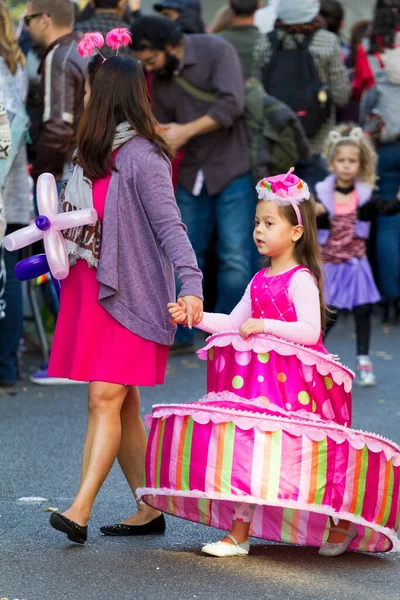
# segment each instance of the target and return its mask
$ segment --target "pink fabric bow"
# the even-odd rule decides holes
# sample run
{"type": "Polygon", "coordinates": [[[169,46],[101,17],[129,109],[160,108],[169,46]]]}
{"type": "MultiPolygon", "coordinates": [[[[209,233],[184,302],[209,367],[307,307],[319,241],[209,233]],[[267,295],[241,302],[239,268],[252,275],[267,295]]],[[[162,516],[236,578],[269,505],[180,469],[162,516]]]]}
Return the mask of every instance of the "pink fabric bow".
{"type": "Polygon", "coordinates": [[[78,45],[78,52],[82,57],[93,56],[95,50],[103,47],[104,43],[104,38],[102,34],[98,32],[91,33],[85,33],[83,37],[80,41],[78,45]]]}
{"type": "Polygon", "coordinates": [[[112,30],[107,34],[106,39],[106,44],[111,48],[118,51],[120,47],[128,46],[131,42],[132,38],[131,34],[127,28],[117,28],[112,30]]]}
{"type": "Polygon", "coordinates": [[[289,175],[279,175],[272,177],[267,178],[267,180],[270,184],[272,192],[279,196],[283,198],[294,195],[293,192],[297,194],[302,185],[302,181],[295,175],[291,174],[289,175]],[[295,190],[291,189],[295,187],[295,190]]]}

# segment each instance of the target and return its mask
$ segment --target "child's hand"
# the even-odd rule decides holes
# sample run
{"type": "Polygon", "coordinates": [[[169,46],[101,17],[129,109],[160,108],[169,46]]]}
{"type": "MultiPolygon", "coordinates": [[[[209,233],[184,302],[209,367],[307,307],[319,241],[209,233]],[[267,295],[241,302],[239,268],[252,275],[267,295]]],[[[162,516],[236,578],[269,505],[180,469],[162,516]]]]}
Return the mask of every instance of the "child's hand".
{"type": "Polygon", "coordinates": [[[168,309],[171,316],[171,319],[174,324],[182,324],[187,325],[187,315],[186,304],[180,297],[176,303],[168,303],[168,309]]]}
{"type": "Polygon", "coordinates": [[[264,324],[263,319],[259,319],[249,318],[241,327],[239,333],[243,339],[247,339],[251,334],[258,333],[264,333],[264,324]]]}

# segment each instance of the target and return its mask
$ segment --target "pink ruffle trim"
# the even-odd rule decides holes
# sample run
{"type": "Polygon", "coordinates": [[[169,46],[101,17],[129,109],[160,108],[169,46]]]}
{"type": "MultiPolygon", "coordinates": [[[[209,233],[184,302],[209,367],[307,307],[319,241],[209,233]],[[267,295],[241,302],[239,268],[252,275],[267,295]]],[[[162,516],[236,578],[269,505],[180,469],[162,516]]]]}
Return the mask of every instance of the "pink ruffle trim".
{"type": "Polygon", "coordinates": [[[304,502],[285,500],[287,499],[278,499],[273,502],[268,501],[249,495],[242,495],[240,496],[215,492],[211,493],[197,490],[192,490],[184,491],[165,488],[138,488],[136,491],[137,497],[146,503],[145,497],[150,495],[153,496],[165,496],[195,498],[206,498],[210,500],[217,500],[239,502],[244,502],[261,505],[266,505],[313,512],[326,515],[336,519],[341,519],[350,521],[355,524],[370,528],[377,532],[386,536],[392,544],[392,549],[400,553],[400,541],[394,531],[390,529],[368,521],[362,517],[358,517],[351,513],[347,512],[338,512],[328,506],[322,505],[308,504],[304,502]]]}
{"type": "Polygon", "coordinates": [[[225,347],[232,344],[233,348],[239,352],[252,351],[258,354],[274,351],[283,356],[290,356],[294,355],[304,364],[308,366],[315,366],[317,370],[322,376],[326,376],[330,375],[335,383],[339,385],[343,384],[346,392],[350,392],[354,377],[354,373],[349,369],[345,367],[331,354],[326,355],[310,348],[267,334],[259,334],[250,336],[247,340],[243,340],[239,334],[235,332],[221,332],[208,337],[206,346],[197,352],[200,359],[207,360],[208,354],[208,350],[214,347],[225,347]]]}
{"type": "Polygon", "coordinates": [[[320,441],[328,437],[338,444],[348,442],[354,449],[359,450],[367,446],[370,451],[376,453],[384,452],[387,461],[392,460],[394,466],[400,466],[400,447],[390,440],[374,434],[348,428],[330,421],[315,419],[315,415],[290,412],[266,406],[263,413],[255,413],[250,410],[244,410],[207,405],[202,407],[201,402],[211,402],[230,401],[237,403],[248,404],[249,402],[230,392],[224,392],[218,393],[212,392],[203,397],[198,403],[154,405],[152,416],[146,417],[146,423],[149,427],[152,418],[158,418],[165,419],[171,416],[190,416],[195,422],[200,424],[232,422],[242,430],[249,430],[255,428],[263,432],[273,432],[282,430],[296,437],[304,435],[313,441],[320,441]],[[276,416],[276,411],[282,414],[276,416]]]}

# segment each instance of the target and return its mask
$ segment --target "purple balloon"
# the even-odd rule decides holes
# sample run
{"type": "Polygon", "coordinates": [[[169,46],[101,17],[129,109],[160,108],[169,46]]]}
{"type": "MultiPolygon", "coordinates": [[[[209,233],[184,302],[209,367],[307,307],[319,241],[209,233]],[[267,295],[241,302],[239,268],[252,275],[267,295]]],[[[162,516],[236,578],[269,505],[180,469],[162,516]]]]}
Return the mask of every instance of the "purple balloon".
{"type": "Polygon", "coordinates": [[[46,215],[40,215],[36,218],[35,223],[38,229],[42,231],[47,231],[51,226],[51,222],[46,215]]]}
{"type": "Polygon", "coordinates": [[[49,267],[47,259],[45,254],[38,254],[24,259],[17,264],[15,268],[15,273],[18,279],[22,281],[26,281],[32,279],[34,279],[45,274],[49,271],[49,267]]]}

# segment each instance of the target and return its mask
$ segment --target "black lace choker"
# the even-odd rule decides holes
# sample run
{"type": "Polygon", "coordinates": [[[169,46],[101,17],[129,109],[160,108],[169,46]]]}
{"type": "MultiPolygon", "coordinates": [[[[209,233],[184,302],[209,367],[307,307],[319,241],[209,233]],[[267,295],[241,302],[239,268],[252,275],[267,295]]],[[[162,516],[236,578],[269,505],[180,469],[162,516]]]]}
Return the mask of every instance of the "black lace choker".
{"type": "Polygon", "coordinates": [[[351,185],[346,187],[338,186],[340,185],[335,185],[335,191],[336,191],[344,195],[347,195],[353,192],[355,188],[354,184],[351,185]]]}

